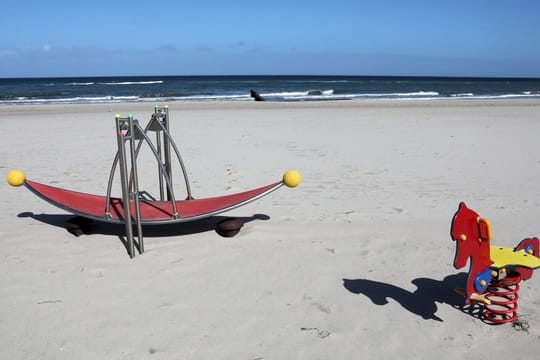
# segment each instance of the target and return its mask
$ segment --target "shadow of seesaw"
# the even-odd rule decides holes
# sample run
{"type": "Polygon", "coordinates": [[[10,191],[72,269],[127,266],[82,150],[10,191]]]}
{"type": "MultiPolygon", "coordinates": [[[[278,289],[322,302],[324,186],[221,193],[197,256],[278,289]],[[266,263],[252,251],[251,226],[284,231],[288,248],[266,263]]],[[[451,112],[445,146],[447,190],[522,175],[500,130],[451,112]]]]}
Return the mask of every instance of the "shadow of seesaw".
{"type": "MultiPolygon", "coordinates": [[[[211,217],[187,222],[155,225],[142,225],[142,232],[144,237],[159,237],[187,235],[211,231],[215,231],[218,223],[223,220],[231,218],[226,216],[211,216],[211,217]]],[[[68,226],[75,218],[82,219],[70,214],[35,214],[31,212],[24,212],[17,215],[18,217],[23,218],[29,217],[40,222],[65,229],[69,231],[68,226]]],[[[117,224],[91,220],[87,220],[89,225],[85,227],[84,234],[88,235],[97,234],[125,237],[125,226],[122,224],[117,224]]],[[[254,214],[253,216],[245,217],[238,216],[233,218],[240,219],[244,224],[256,220],[269,220],[270,216],[263,214],[254,214]]]]}
{"type": "Polygon", "coordinates": [[[388,299],[392,299],[399,303],[406,310],[427,320],[444,321],[436,315],[438,308],[436,303],[444,303],[472,316],[479,318],[480,314],[480,305],[465,305],[465,299],[454,291],[455,288],[463,287],[467,280],[467,273],[459,273],[446,276],[442,281],[426,278],[418,278],[410,281],[418,288],[412,292],[394,285],[367,279],[343,279],[343,286],[352,293],[365,295],[376,305],[385,305],[389,303],[388,299]]]}

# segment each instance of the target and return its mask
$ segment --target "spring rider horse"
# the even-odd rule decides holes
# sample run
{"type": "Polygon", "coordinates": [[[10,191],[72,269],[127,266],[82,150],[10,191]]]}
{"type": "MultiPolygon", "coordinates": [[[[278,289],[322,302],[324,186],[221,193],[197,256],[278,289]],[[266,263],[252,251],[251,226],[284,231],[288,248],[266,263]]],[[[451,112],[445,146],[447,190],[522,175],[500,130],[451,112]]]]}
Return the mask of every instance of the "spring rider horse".
{"type": "Polygon", "coordinates": [[[461,202],[458,209],[453,218],[451,226],[451,239],[456,242],[456,249],[454,261],[454,267],[458,269],[463,268],[470,257],[470,264],[466,289],[455,289],[466,297],[466,303],[480,303],[484,304],[483,318],[487,323],[498,324],[513,322],[517,319],[520,280],[529,280],[532,276],[533,270],[540,267],[540,242],[538,238],[527,238],[523,240],[514,248],[495,246],[490,243],[492,236],[490,221],[481,217],[474,211],[468,208],[465,203],[461,202]]]}

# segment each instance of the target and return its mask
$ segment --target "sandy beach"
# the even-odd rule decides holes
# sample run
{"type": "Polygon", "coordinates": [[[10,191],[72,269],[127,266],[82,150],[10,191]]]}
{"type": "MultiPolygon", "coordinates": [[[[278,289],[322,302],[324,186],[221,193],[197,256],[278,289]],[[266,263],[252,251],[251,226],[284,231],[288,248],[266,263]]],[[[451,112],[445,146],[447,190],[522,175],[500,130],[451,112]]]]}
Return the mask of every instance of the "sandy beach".
{"type": "MultiPolygon", "coordinates": [[[[21,188],[0,185],[0,229],[2,252],[0,266],[0,357],[4,359],[370,359],[536,359],[540,351],[540,270],[520,288],[519,313],[528,331],[520,331],[511,325],[491,326],[476,317],[452,289],[464,285],[466,269],[456,270],[453,266],[455,245],[449,236],[450,224],[460,200],[492,222],[494,244],[512,247],[525,237],[540,236],[540,100],[325,101],[321,102],[170,102],[171,130],[183,156],[196,199],[238,192],[280,180],[285,170],[295,168],[302,174],[303,181],[296,189],[282,188],[259,200],[224,215],[244,218],[245,226],[233,239],[219,236],[213,229],[216,219],[145,230],[145,253],[130,259],[119,236],[123,227],[98,225],[91,234],[75,237],[63,227],[70,215],[21,188]]],[[[24,169],[28,179],[72,190],[104,195],[116,145],[114,115],[131,113],[145,125],[153,111],[153,103],[114,103],[95,105],[0,106],[0,165],[4,178],[11,168],[24,169]]],[[[156,194],[156,167],[149,157],[140,157],[141,189],[156,194]]]]}

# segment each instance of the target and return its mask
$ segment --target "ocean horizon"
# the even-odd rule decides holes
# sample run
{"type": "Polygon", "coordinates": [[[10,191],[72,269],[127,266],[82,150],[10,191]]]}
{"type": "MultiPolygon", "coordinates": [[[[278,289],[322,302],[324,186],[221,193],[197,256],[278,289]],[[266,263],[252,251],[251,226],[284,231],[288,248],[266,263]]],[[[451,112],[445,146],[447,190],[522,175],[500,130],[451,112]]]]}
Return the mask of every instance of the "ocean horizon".
{"type": "Polygon", "coordinates": [[[57,104],[66,104],[79,103],[83,104],[129,102],[215,101],[251,101],[250,90],[255,91],[269,101],[322,101],[358,99],[400,99],[404,100],[469,99],[540,98],[540,78],[436,77],[386,76],[301,76],[283,75],[279,76],[261,75],[224,75],[220,76],[122,76],[68,77],[12,78],[0,78],[0,105],[57,104]]]}

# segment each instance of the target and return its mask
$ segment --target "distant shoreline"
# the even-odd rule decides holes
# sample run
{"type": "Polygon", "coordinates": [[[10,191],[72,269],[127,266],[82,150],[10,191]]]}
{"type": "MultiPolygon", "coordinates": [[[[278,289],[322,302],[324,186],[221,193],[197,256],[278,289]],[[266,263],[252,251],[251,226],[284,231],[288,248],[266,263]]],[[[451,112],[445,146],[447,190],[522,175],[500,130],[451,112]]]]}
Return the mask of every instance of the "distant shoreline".
{"type": "Polygon", "coordinates": [[[132,112],[141,111],[146,112],[151,111],[154,105],[167,105],[173,109],[184,110],[239,109],[281,109],[312,108],[339,109],[352,107],[377,109],[401,107],[414,108],[447,107],[463,108],[472,107],[489,107],[498,106],[502,107],[521,106],[540,106],[540,99],[497,99],[485,100],[471,99],[467,100],[459,99],[448,99],[426,100],[422,99],[412,100],[394,100],[390,99],[380,100],[359,99],[355,100],[337,101],[276,102],[268,101],[263,102],[231,101],[178,101],[153,103],[149,102],[130,102],[87,104],[64,104],[0,105],[3,113],[7,115],[80,113],[110,113],[112,118],[118,112],[132,112]]]}
{"type": "MultiPolygon", "coordinates": [[[[493,98],[471,98],[467,99],[461,98],[441,98],[409,98],[405,99],[385,98],[376,99],[360,98],[352,99],[348,98],[328,99],[320,99],[292,101],[268,100],[263,102],[267,104],[290,104],[294,103],[298,104],[319,103],[332,103],[357,102],[366,104],[411,103],[438,103],[445,102],[449,104],[464,105],[468,103],[474,104],[483,103],[491,103],[495,104],[517,102],[522,105],[527,102],[536,103],[540,103],[540,97],[515,97],[493,98]]],[[[41,107],[88,106],[110,106],[119,105],[123,106],[127,105],[134,106],[141,105],[148,108],[148,104],[220,104],[229,103],[233,104],[237,103],[250,103],[254,100],[210,100],[206,99],[202,100],[187,100],[171,100],[165,101],[157,100],[121,101],[93,103],[59,102],[13,103],[0,103],[0,108],[19,107],[41,107]]],[[[256,106],[263,106],[261,103],[256,106]]]]}

